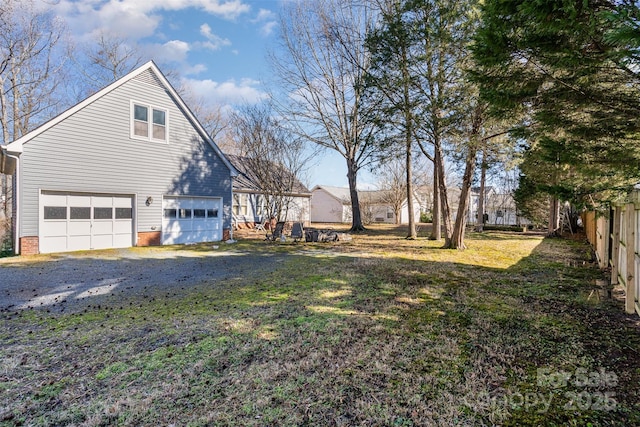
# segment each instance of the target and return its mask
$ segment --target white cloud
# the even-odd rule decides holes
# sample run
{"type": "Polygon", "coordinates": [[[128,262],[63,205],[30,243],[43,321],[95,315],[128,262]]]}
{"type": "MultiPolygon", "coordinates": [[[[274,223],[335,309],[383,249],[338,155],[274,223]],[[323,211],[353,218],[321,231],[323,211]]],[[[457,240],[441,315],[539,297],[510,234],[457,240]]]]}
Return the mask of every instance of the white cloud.
{"type": "Polygon", "coordinates": [[[276,26],[277,26],[276,15],[273,11],[266,9],[261,8],[258,13],[256,17],[249,22],[257,24],[262,22],[259,32],[262,36],[268,36],[272,34],[276,26]]]}
{"type": "Polygon", "coordinates": [[[227,39],[221,37],[213,33],[209,25],[205,23],[201,25],[200,30],[201,34],[209,40],[206,42],[202,43],[202,46],[213,51],[218,50],[222,47],[231,45],[231,41],[227,39]]]}
{"type": "Polygon", "coordinates": [[[182,74],[185,75],[196,75],[201,73],[207,70],[207,69],[206,65],[202,64],[196,64],[192,66],[187,65],[183,66],[182,70],[182,74]]]}
{"type": "Polygon", "coordinates": [[[234,79],[223,82],[217,82],[209,79],[203,80],[189,79],[185,79],[184,83],[192,88],[193,92],[198,94],[205,99],[208,99],[212,104],[217,105],[248,103],[257,103],[267,98],[267,93],[262,91],[257,87],[259,82],[252,79],[241,79],[239,82],[234,79]]]}
{"type": "Polygon", "coordinates": [[[76,2],[68,0],[61,0],[55,8],[57,14],[65,19],[73,33],[83,38],[89,38],[96,34],[103,32],[113,33],[123,38],[140,39],[153,34],[161,21],[161,17],[150,10],[145,10],[138,7],[131,7],[130,2],[124,2],[110,1],[106,3],[100,3],[99,7],[95,9],[95,3],[89,2],[76,2]]]}
{"type": "Polygon", "coordinates": [[[265,23],[260,29],[260,34],[264,36],[268,36],[272,34],[277,25],[277,21],[272,21],[265,23]]]}
{"type": "Polygon", "coordinates": [[[217,0],[201,0],[204,9],[210,13],[229,19],[234,19],[244,13],[249,12],[250,8],[249,4],[245,4],[240,0],[227,1],[221,2],[217,0]]]}
{"type": "Polygon", "coordinates": [[[172,40],[162,44],[156,44],[146,45],[146,49],[148,49],[148,56],[160,63],[183,63],[187,58],[187,54],[191,49],[189,43],[179,40],[172,40]]]}
{"type": "Polygon", "coordinates": [[[272,11],[267,9],[263,9],[261,8],[258,13],[256,17],[251,21],[254,22],[261,22],[269,20],[273,20],[276,18],[276,14],[272,11]]]}
{"type": "Polygon", "coordinates": [[[204,11],[214,16],[229,20],[234,20],[239,16],[250,11],[250,6],[239,0],[155,0],[151,1],[131,0],[84,1],[60,0],[55,6],[55,10],[58,15],[65,19],[74,34],[85,35],[107,30],[125,38],[140,39],[154,34],[162,19],[160,13],[168,11],[177,11],[192,8],[204,11]]]}

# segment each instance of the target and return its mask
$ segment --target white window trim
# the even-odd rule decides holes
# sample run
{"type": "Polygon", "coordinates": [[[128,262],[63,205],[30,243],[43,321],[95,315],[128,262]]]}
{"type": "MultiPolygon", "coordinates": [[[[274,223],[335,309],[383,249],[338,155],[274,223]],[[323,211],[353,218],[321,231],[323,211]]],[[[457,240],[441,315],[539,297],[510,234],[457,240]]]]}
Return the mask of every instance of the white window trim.
{"type": "Polygon", "coordinates": [[[130,104],[130,138],[139,140],[150,141],[160,143],[168,143],[169,139],[169,111],[165,108],[158,107],[148,103],[140,102],[131,99],[130,104]],[[146,107],[148,112],[148,135],[147,137],[136,135],[134,131],[135,127],[135,105],[139,106],[146,107]],[[163,111],[165,114],[165,139],[159,139],[153,138],[153,110],[163,111]]]}

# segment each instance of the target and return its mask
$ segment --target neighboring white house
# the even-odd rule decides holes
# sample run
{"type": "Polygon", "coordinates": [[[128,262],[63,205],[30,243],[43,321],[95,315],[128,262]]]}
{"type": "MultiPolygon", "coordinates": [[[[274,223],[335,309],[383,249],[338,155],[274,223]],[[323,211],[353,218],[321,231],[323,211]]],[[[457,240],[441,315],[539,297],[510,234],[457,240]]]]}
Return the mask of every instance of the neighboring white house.
{"type": "MultiPolygon", "coordinates": [[[[235,228],[253,228],[256,224],[269,220],[263,186],[260,185],[258,175],[252,169],[258,162],[249,160],[244,157],[233,155],[226,155],[238,173],[233,182],[233,203],[232,207],[234,224],[235,228]]],[[[282,205],[280,221],[299,222],[309,225],[310,221],[310,208],[311,192],[289,171],[282,171],[286,176],[279,181],[289,183],[291,188],[282,189],[281,193],[269,196],[271,200],[282,205]]],[[[277,166],[263,166],[275,170],[277,166]]]]}
{"type": "Polygon", "coordinates": [[[232,179],[236,171],[155,64],[150,62],[135,70],[0,150],[0,172],[9,174],[15,169],[17,182],[14,200],[16,253],[25,254],[222,240],[230,237],[232,222],[232,179]]]}
{"type": "MultiPolygon", "coordinates": [[[[485,213],[485,224],[496,225],[525,225],[530,223],[524,218],[518,216],[514,199],[509,192],[497,192],[495,188],[491,186],[486,186],[485,191],[484,211],[485,213]]],[[[474,187],[471,191],[469,208],[468,213],[468,224],[475,224],[477,220],[477,215],[479,204],[479,195],[480,191],[479,187],[474,187]]]]}
{"type": "MultiPolygon", "coordinates": [[[[311,221],[315,223],[348,223],[352,221],[352,212],[350,192],[348,188],[316,185],[312,190],[311,207],[311,221]]],[[[358,194],[363,222],[368,223],[374,222],[383,223],[396,223],[396,215],[394,207],[389,201],[387,192],[380,190],[359,190],[358,194]]],[[[401,205],[399,223],[406,224],[409,219],[406,198],[401,205]]],[[[417,222],[420,216],[420,203],[414,198],[414,217],[417,222]]]]}

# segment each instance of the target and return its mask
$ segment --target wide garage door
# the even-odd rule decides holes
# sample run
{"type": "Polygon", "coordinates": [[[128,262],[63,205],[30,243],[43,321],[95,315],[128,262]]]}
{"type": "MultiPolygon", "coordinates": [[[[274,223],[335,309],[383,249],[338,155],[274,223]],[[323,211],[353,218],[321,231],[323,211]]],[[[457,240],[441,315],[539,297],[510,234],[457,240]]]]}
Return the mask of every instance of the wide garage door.
{"type": "Polygon", "coordinates": [[[39,244],[41,253],[59,252],[80,250],[131,247],[133,243],[133,197],[129,195],[111,195],[95,194],[42,192],[40,200],[40,229],[39,244]]]}
{"type": "Polygon", "coordinates": [[[222,240],[222,219],[221,210],[222,200],[218,198],[194,197],[163,197],[163,227],[162,244],[177,244],[216,241],[222,240]]]}

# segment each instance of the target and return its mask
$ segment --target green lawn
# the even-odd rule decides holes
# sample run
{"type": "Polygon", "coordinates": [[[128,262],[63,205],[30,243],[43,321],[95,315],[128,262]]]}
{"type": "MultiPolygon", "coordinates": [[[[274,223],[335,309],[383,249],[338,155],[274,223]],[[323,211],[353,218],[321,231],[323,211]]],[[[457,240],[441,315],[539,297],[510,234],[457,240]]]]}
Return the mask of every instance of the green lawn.
{"type": "MultiPolygon", "coordinates": [[[[588,264],[589,249],[579,240],[546,239],[533,235],[497,233],[469,234],[467,252],[441,250],[438,243],[423,239],[405,241],[402,229],[380,227],[339,244],[273,244],[243,239],[230,250],[287,252],[286,260],[274,273],[235,279],[203,291],[202,286],[182,296],[134,297],[116,308],[94,307],[80,314],[51,314],[35,310],[3,315],[0,350],[0,425],[240,425],[244,426],[303,425],[379,425],[383,426],[456,425],[565,426],[640,425],[640,318],[624,315],[620,302],[589,297],[601,272],[588,264]]],[[[208,250],[203,246],[188,250],[208,250]]]]}

